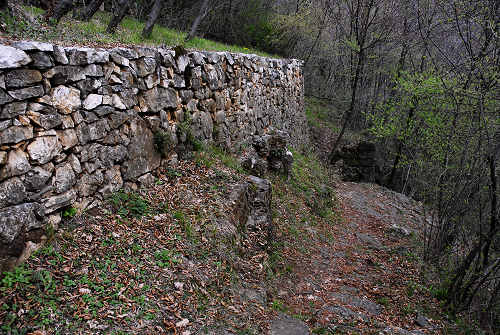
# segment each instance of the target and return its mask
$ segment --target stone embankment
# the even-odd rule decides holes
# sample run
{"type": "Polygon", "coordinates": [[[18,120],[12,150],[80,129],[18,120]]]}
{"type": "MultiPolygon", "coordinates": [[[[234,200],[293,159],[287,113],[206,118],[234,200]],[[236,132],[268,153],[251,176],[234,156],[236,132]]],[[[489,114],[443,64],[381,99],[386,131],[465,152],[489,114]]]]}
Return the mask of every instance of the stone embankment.
{"type": "Polygon", "coordinates": [[[306,139],[307,128],[304,113],[302,63],[296,60],[282,60],[224,52],[178,52],[166,49],[138,48],[97,49],[64,47],[38,42],[16,42],[11,45],[0,45],[0,268],[10,266],[18,260],[24,250],[32,248],[43,239],[48,223],[56,228],[64,208],[71,206],[82,209],[97,205],[107,195],[122,188],[136,189],[154,182],[154,174],[198,143],[215,143],[234,151],[251,142],[254,135],[264,135],[271,127],[289,133],[293,146],[306,139]]]}

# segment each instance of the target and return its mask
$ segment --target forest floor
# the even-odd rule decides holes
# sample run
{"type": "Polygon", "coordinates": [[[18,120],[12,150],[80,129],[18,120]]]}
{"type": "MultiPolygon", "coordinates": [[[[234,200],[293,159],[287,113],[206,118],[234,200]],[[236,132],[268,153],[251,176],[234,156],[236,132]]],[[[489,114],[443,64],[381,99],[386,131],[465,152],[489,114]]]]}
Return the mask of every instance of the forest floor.
{"type": "Polygon", "coordinates": [[[217,150],[195,153],[195,157],[163,172],[152,187],[135,193],[116,193],[100,207],[73,218],[70,212],[44,248],[35,253],[25,264],[3,277],[0,289],[0,328],[4,334],[235,334],[274,334],[430,334],[447,333],[436,294],[419,256],[419,233],[423,219],[421,205],[403,196],[376,185],[340,182],[311,154],[296,152],[292,178],[288,181],[282,176],[268,175],[273,187],[272,213],[276,236],[271,247],[264,248],[258,236],[249,234],[227,239],[222,224],[232,208],[227,196],[236,185],[248,178],[233,157],[217,150]]]}

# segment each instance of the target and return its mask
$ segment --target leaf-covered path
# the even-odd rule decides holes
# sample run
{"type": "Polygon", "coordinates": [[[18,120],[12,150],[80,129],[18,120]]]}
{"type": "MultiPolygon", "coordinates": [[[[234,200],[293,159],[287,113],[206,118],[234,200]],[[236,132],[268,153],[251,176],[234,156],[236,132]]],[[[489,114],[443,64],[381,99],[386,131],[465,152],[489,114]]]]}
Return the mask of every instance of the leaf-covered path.
{"type": "Polygon", "coordinates": [[[304,240],[309,242],[307,253],[301,253],[299,247],[292,256],[296,265],[294,273],[285,281],[280,293],[285,305],[290,307],[289,314],[302,317],[314,332],[322,334],[344,333],[361,334],[408,334],[439,333],[440,323],[429,318],[437,311],[439,304],[431,295],[422,277],[418,254],[414,250],[423,218],[421,207],[418,203],[406,197],[376,185],[338,182],[335,191],[341,203],[342,220],[336,226],[310,227],[304,240]]]}

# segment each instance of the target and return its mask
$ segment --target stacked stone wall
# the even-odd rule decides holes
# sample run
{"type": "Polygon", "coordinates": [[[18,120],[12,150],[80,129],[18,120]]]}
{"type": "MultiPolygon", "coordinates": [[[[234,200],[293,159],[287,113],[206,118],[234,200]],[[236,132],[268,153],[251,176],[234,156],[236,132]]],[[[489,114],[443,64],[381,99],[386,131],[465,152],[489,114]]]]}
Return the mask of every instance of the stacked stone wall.
{"type": "Polygon", "coordinates": [[[177,153],[185,152],[193,140],[221,145],[236,151],[243,145],[251,142],[252,136],[265,134],[271,127],[290,133],[292,145],[296,146],[308,139],[303,102],[302,62],[223,52],[191,52],[179,55],[168,49],[137,48],[97,49],[63,47],[41,42],[16,42],[9,45],[0,45],[0,263],[6,265],[19,258],[26,246],[40,242],[47,224],[58,224],[61,210],[68,206],[86,208],[101,200],[107,195],[124,187],[137,188],[152,182],[154,173],[174,160],[177,153]],[[161,154],[155,147],[155,134],[161,134],[168,146],[161,154]]]}

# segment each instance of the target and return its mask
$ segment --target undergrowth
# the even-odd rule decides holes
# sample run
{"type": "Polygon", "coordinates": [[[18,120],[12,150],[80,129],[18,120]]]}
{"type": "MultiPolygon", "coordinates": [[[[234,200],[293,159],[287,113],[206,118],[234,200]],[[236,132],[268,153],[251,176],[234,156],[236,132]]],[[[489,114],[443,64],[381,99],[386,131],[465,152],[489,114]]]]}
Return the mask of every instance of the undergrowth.
{"type": "Polygon", "coordinates": [[[24,7],[27,13],[35,19],[36,25],[6,16],[1,18],[5,23],[7,36],[18,39],[53,41],[58,43],[75,44],[79,45],[84,44],[124,44],[154,46],[164,45],[169,46],[183,45],[184,47],[202,50],[223,51],[252,54],[256,54],[268,57],[272,56],[254,49],[238,46],[225,44],[200,38],[195,38],[184,44],[187,33],[167,28],[159,25],[155,25],[151,37],[146,39],[141,36],[145,23],[130,17],[125,17],[114,34],[104,32],[111,18],[110,12],[97,12],[91,20],[87,22],[74,19],[69,14],[62,18],[57,26],[52,26],[45,23],[42,17],[46,11],[34,6],[24,7]]]}

